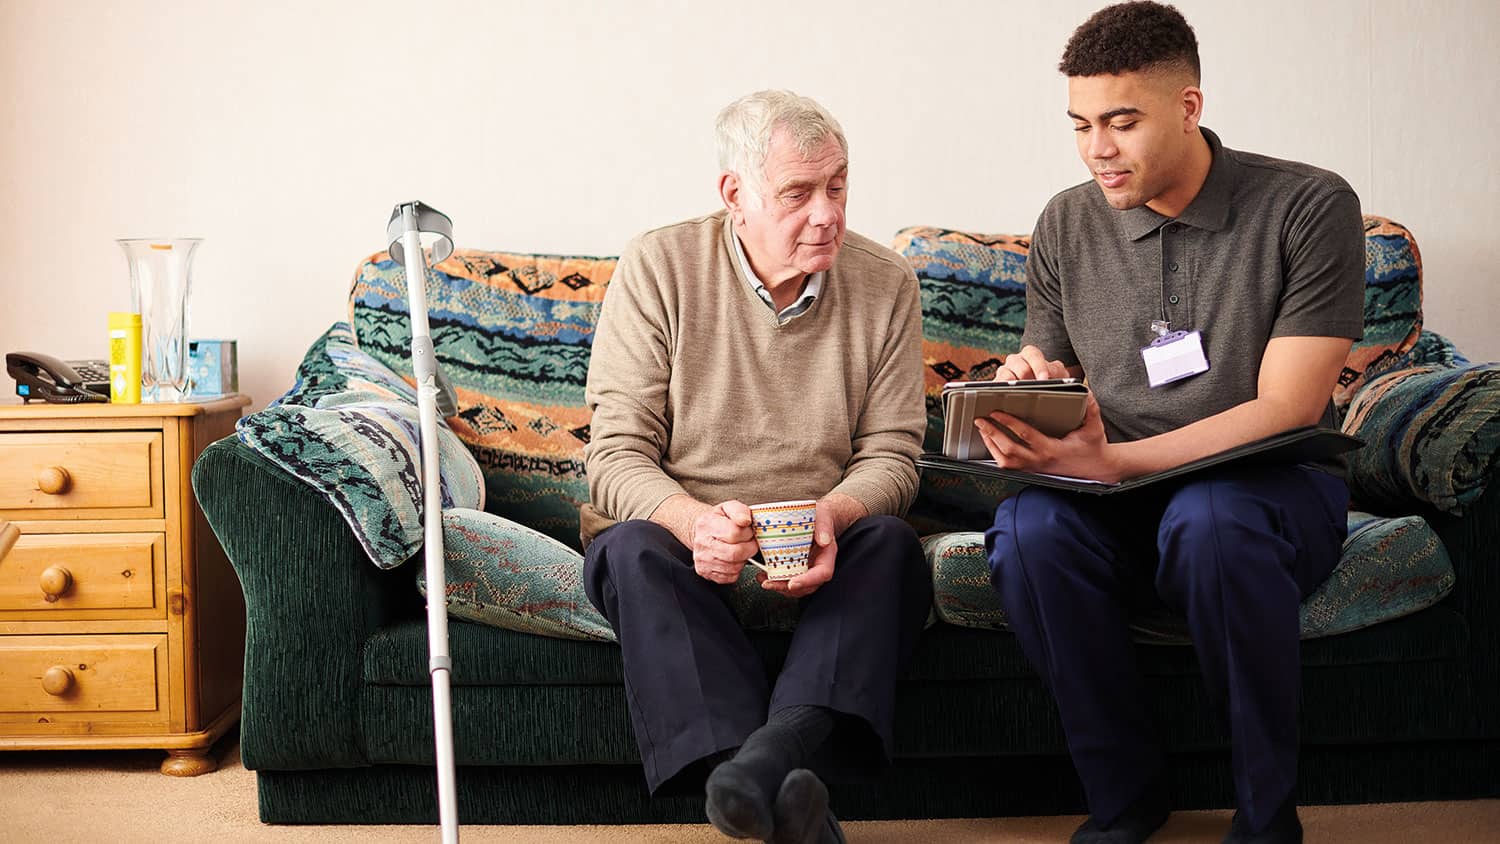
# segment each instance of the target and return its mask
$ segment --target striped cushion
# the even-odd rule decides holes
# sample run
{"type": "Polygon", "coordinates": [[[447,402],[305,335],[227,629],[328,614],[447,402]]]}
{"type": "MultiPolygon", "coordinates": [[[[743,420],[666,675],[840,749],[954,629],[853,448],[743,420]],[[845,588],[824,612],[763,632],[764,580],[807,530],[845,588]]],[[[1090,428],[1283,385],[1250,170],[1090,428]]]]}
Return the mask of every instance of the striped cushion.
{"type": "Polygon", "coordinates": [[[976,234],[929,227],[910,227],[898,232],[892,247],[907,258],[919,279],[923,317],[924,387],[929,420],[924,450],[940,452],[942,416],[940,397],[943,384],[952,380],[982,380],[992,376],[1005,355],[1017,351],[1025,320],[1025,264],[1030,238],[1021,236],[976,234]]]}
{"type": "MultiPolygon", "coordinates": [[[[564,638],[615,641],[613,630],[588,599],[582,584],[583,558],[576,550],[528,527],[494,515],[469,509],[444,509],[445,569],[447,604],[450,616],[521,632],[564,638]]],[[[756,579],[757,569],[747,565],[729,597],[729,607],[745,630],[786,632],[795,628],[800,612],[798,602],[763,588],[756,579]]],[[[426,596],[425,567],[417,573],[418,589],[426,596]]]]}
{"type": "MultiPolygon", "coordinates": [[[[1351,512],[1340,562],[1328,579],[1301,604],[1301,638],[1310,639],[1345,633],[1416,612],[1441,600],[1454,586],[1454,573],[1446,550],[1428,524],[1421,517],[1383,518],[1359,512],[1351,512]]],[[[1006,618],[990,580],[982,533],[966,532],[924,537],[923,548],[933,569],[936,611],[943,621],[957,626],[1005,630],[1006,618]]],[[[1162,613],[1133,619],[1134,639],[1148,643],[1187,643],[1185,620],[1162,613]]]]}
{"type": "MultiPolygon", "coordinates": [[[[247,445],[327,497],[343,517],[370,558],[381,568],[393,568],[411,556],[422,544],[419,425],[414,392],[399,377],[349,343],[347,326],[337,325],[316,342],[306,356],[293,389],[261,411],[241,418],[237,423],[238,437],[247,445]]],[[[444,506],[481,507],[484,500],[483,480],[474,458],[447,426],[439,423],[441,495],[444,506]]]]}
{"type": "Polygon", "coordinates": [[[1369,370],[1381,370],[1413,348],[1420,336],[1423,322],[1422,301],[1421,256],[1412,233],[1400,224],[1382,217],[1366,215],[1364,219],[1366,258],[1364,324],[1364,335],[1351,349],[1333,395],[1335,403],[1340,408],[1347,406],[1354,395],[1371,376],[1369,370]]]}
{"type": "Polygon", "coordinates": [[[1415,367],[1390,373],[1370,382],[1355,398],[1346,415],[1343,429],[1370,444],[1349,455],[1349,476],[1352,498],[1362,506],[1387,512],[1402,512],[1424,503],[1458,516],[1484,492],[1500,461],[1500,362],[1457,368],[1438,366],[1415,367]]]}
{"type": "MultiPolygon", "coordinates": [[[[488,489],[488,511],[527,525],[576,549],[579,544],[578,507],[588,500],[582,452],[589,435],[589,415],[584,403],[584,387],[595,323],[616,259],[460,250],[430,271],[426,289],[429,320],[437,358],[457,392],[460,414],[449,423],[479,461],[488,489]]],[[[350,296],[351,321],[361,349],[408,378],[410,337],[404,270],[380,252],[360,266],[350,296]]]]}
{"type": "Polygon", "coordinates": [[[1424,366],[1447,368],[1468,367],[1471,362],[1446,337],[1424,328],[1415,344],[1404,353],[1386,357],[1370,365],[1364,372],[1365,385],[1384,375],[1401,370],[1424,366]]]}

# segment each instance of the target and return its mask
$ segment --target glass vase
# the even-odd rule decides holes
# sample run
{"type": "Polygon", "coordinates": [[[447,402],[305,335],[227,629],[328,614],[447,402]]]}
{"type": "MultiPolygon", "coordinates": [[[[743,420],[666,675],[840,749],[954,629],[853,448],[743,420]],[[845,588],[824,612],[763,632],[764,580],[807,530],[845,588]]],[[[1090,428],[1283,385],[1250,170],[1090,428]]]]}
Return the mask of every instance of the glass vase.
{"type": "Polygon", "coordinates": [[[145,402],[170,402],[187,400],[191,393],[191,384],[187,377],[189,342],[188,328],[189,302],[193,258],[202,238],[183,238],[165,239],[136,238],[118,240],[129,264],[132,309],[142,315],[142,381],[141,400],[145,402]]]}

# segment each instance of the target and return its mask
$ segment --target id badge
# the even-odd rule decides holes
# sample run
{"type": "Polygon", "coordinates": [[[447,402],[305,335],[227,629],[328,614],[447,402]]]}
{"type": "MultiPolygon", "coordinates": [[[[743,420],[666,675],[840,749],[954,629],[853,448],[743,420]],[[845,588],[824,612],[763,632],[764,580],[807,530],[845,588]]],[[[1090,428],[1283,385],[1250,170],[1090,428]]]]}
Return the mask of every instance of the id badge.
{"type": "Polygon", "coordinates": [[[1154,388],[1200,374],[1210,368],[1202,347],[1201,332],[1174,331],[1159,337],[1141,350],[1148,376],[1149,387],[1154,388]]]}

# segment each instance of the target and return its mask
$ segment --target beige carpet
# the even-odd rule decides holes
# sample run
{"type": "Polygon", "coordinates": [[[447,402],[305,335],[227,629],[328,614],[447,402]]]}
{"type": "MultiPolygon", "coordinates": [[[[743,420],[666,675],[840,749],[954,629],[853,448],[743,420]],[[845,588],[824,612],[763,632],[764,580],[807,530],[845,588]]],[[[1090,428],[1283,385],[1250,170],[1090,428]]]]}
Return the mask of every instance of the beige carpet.
{"type": "MultiPolygon", "coordinates": [[[[258,822],[254,776],[240,765],[237,740],[231,734],[215,750],[221,769],[197,778],[179,779],[159,775],[160,752],[0,752],[0,841],[58,844],[70,842],[343,842],[430,842],[437,839],[436,827],[388,826],[266,826],[258,822]]],[[[1301,812],[1309,844],[1320,842],[1444,842],[1500,842],[1500,800],[1459,802],[1307,807],[1301,812]]],[[[1076,816],[955,820],[852,822],[845,826],[851,844],[968,844],[972,842],[1016,842],[1020,844],[1064,842],[1079,820],[1076,816]]],[[[486,842],[641,844],[727,841],[705,825],[530,827],[508,826],[464,826],[462,840],[486,842]]],[[[1227,828],[1230,812],[1177,812],[1152,843],[1218,842],[1227,828]]]]}

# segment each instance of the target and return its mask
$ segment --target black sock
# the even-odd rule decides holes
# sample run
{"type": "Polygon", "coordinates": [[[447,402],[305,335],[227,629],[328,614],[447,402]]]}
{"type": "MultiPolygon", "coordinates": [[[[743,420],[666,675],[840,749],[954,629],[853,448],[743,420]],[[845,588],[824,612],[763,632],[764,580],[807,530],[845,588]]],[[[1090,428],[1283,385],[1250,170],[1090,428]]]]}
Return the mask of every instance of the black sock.
{"type": "Polygon", "coordinates": [[[822,706],[798,705],[778,710],[764,726],[752,733],[731,760],[715,767],[706,784],[706,811],[711,822],[726,835],[745,838],[768,838],[774,826],[773,805],[782,782],[791,770],[802,766],[828,737],[834,726],[834,713],[822,706]]]}

